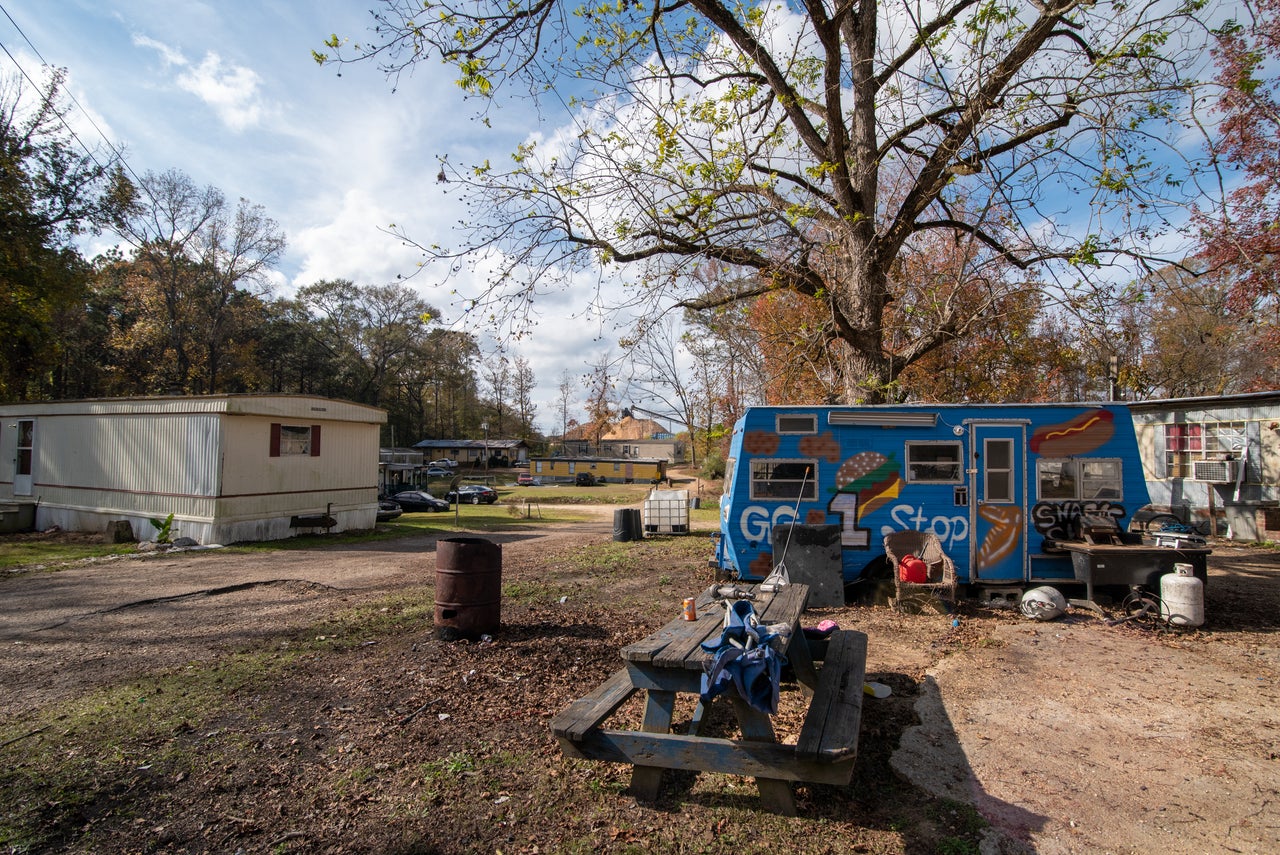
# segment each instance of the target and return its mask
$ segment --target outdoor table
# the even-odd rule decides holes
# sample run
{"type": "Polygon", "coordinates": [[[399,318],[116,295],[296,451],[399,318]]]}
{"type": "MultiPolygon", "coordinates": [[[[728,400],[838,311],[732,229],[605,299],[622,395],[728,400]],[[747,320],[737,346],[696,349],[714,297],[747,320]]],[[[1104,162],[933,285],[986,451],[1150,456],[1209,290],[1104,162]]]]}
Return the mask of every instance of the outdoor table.
{"type": "Polygon", "coordinates": [[[699,700],[685,734],[671,733],[678,694],[699,694],[705,665],[713,656],[700,645],[720,640],[725,610],[706,592],[696,599],[697,619],[690,621],[678,617],[648,637],[621,649],[624,667],[591,694],[575,702],[551,722],[565,755],[633,764],[631,793],[641,800],[656,800],[665,768],[754,776],[765,808],[786,815],[796,815],[790,781],[845,784],[850,779],[855,758],[865,675],[866,635],[848,630],[832,632],[819,672],[799,621],[809,596],[806,584],[790,584],[773,593],[742,585],[755,596],[753,603],[761,625],[784,624],[792,629],[784,652],[809,703],[799,738],[794,746],[778,742],[770,716],[752,707],[732,690],[721,695],[732,704],[741,739],[724,739],[700,734],[706,706],[699,700]],[[636,691],[645,694],[642,722],[638,731],[604,729],[600,725],[636,691]]]}
{"type": "Polygon", "coordinates": [[[1194,573],[1203,583],[1207,578],[1206,560],[1212,549],[1206,546],[1160,546],[1141,544],[1097,544],[1080,541],[1058,541],[1057,546],[1071,554],[1075,579],[1086,585],[1086,601],[1093,602],[1095,585],[1124,585],[1145,587],[1158,593],[1160,586],[1160,577],[1173,572],[1175,563],[1187,563],[1192,565],[1194,573]]]}

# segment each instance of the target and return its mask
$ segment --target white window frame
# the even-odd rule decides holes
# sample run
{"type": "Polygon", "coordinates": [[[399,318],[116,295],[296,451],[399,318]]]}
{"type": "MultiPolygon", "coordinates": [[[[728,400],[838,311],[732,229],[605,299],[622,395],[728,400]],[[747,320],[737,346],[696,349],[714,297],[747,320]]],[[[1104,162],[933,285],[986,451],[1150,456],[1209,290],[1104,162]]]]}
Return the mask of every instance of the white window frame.
{"type": "Polygon", "coordinates": [[[1087,501],[1123,501],[1124,496],[1123,459],[1108,457],[1071,457],[1059,458],[1041,457],[1036,464],[1036,484],[1037,500],[1050,502],[1087,501]],[[1044,489],[1047,464],[1061,465],[1060,477],[1062,484],[1071,483],[1070,491],[1058,490],[1052,495],[1046,495],[1044,489]],[[1086,469],[1090,467],[1108,466],[1113,467],[1113,474],[1108,476],[1087,473],[1086,469]]]}
{"type": "Polygon", "coordinates": [[[912,483],[958,484],[963,482],[963,444],[959,441],[909,441],[905,443],[906,477],[907,482],[912,483]],[[935,449],[955,452],[950,458],[914,459],[915,452],[925,449],[935,449]],[[945,477],[938,477],[938,470],[944,467],[950,467],[952,471],[945,477]],[[932,472],[933,477],[924,477],[932,472]]]}

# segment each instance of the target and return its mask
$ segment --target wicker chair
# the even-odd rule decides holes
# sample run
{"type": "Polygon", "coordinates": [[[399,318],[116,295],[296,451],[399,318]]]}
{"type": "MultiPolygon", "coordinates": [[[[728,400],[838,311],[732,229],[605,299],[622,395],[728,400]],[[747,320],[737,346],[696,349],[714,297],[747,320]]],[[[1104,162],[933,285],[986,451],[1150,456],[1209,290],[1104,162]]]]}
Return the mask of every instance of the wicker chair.
{"type": "Polygon", "coordinates": [[[895,606],[901,602],[904,595],[916,590],[930,590],[950,601],[955,602],[957,586],[955,563],[943,550],[937,536],[930,532],[904,530],[885,535],[883,543],[886,557],[892,569],[895,582],[895,606]],[[901,559],[907,555],[914,555],[924,561],[928,569],[928,583],[911,583],[902,581],[899,566],[901,559]]]}

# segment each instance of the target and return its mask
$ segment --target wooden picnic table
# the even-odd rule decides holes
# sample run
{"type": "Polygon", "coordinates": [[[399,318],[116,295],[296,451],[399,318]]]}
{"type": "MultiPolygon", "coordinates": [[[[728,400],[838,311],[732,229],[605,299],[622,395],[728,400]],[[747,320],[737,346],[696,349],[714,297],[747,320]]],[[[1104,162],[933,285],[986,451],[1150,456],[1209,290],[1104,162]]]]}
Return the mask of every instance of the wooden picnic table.
{"type": "Polygon", "coordinates": [[[672,733],[677,696],[700,693],[702,673],[713,656],[700,645],[720,640],[725,610],[707,591],[696,599],[697,620],[688,621],[679,616],[653,634],[622,649],[623,667],[594,691],[570,705],[552,721],[552,728],[566,756],[633,764],[631,792],[640,800],[656,800],[665,768],[736,774],[756,778],[765,808],[788,816],[796,813],[791,781],[848,784],[855,759],[865,676],[866,634],[838,629],[829,637],[819,670],[799,622],[809,597],[806,584],[791,584],[774,593],[761,591],[758,586],[740,586],[755,597],[753,603],[761,625],[784,624],[792,630],[784,652],[809,703],[803,727],[795,744],[779,743],[770,716],[750,706],[732,690],[720,696],[732,704],[741,739],[708,737],[700,733],[706,706],[699,700],[685,733],[672,733]],[[601,725],[637,691],[645,694],[643,717],[639,731],[606,729],[601,725]]]}

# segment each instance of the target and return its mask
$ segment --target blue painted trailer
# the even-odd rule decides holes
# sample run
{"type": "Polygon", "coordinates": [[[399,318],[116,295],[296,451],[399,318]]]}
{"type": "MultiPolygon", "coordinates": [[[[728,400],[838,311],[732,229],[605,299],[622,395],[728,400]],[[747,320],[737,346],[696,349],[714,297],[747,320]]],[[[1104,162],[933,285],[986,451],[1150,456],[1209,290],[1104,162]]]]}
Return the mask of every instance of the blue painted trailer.
{"type": "Polygon", "coordinates": [[[735,425],[720,512],[722,525],[714,563],[727,575],[745,580],[760,580],[773,569],[772,527],[792,523],[840,526],[844,582],[856,582],[884,566],[883,536],[902,529],[931,530],[955,562],[960,584],[1015,585],[1074,581],[1070,555],[1054,542],[1073,539],[1082,514],[1111,516],[1123,532],[1134,512],[1149,502],[1131,416],[1125,404],[1029,404],[754,407],[735,425]]]}

